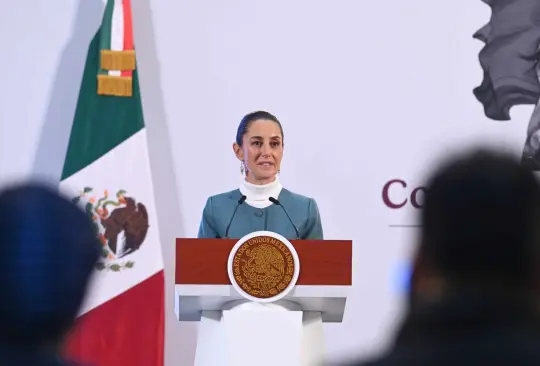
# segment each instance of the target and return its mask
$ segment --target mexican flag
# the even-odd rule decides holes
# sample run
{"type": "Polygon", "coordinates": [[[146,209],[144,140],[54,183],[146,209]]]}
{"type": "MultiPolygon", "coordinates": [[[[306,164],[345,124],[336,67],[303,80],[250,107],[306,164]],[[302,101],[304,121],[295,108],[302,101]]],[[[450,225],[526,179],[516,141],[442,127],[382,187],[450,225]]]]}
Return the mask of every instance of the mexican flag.
{"type": "Polygon", "coordinates": [[[102,366],[162,366],[164,350],[164,273],[148,153],[146,132],[141,102],[134,49],[130,0],[108,0],[102,24],[90,44],[59,190],[70,195],[75,203],[82,205],[94,223],[96,234],[102,244],[102,258],[96,266],[88,294],[75,327],[67,339],[66,348],[67,356],[86,363],[102,366]]]}

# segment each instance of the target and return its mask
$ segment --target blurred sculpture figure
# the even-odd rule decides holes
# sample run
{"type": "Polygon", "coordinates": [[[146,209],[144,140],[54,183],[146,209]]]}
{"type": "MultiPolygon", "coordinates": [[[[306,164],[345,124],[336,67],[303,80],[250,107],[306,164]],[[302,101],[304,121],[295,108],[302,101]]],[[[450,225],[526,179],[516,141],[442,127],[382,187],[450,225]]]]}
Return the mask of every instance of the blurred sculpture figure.
{"type": "Polygon", "coordinates": [[[485,44],[479,54],[479,63],[483,70],[482,84],[474,89],[474,94],[479,102],[483,105],[485,115],[492,120],[501,121],[510,120],[510,108],[519,105],[535,105],[535,109],[530,119],[522,155],[522,163],[532,170],[536,171],[540,170],[540,70],[539,66],[540,46],[540,0],[481,0],[490,7],[492,12],[489,22],[475,33],[474,37],[485,44]]]}

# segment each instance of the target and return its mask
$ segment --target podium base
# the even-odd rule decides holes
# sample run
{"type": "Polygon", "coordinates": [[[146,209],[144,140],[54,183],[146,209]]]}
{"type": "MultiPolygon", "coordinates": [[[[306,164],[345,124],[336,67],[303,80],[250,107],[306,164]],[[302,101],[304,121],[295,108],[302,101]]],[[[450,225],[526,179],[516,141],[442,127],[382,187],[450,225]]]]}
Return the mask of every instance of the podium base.
{"type": "Polygon", "coordinates": [[[276,365],[289,366],[306,366],[315,364],[323,360],[325,348],[321,312],[303,312],[298,304],[284,299],[273,303],[265,304],[239,300],[227,304],[222,311],[203,311],[199,329],[195,366],[272,366],[276,365]]]}

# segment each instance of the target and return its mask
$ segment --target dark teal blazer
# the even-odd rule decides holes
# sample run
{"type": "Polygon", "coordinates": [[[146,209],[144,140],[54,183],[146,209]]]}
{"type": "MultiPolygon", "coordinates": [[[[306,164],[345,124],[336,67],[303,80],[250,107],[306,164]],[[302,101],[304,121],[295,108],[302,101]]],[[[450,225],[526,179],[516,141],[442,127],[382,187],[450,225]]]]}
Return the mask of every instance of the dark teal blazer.
{"type": "MultiPolygon", "coordinates": [[[[244,202],[238,209],[232,221],[229,231],[228,238],[240,238],[254,231],[271,231],[279,234],[290,240],[296,239],[297,235],[283,208],[274,204],[262,209],[251,206],[244,202]]],[[[283,188],[278,198],[282,206],[286,209],[299,232],[301,239],[323,239],[323,233],[319,211],[315,200],[289,191],[283,188]]],[[[216,195],[208,198],[203,213],[197,238],[224,238],[227,226],[242,195],[239,189],[233,191],[216,195]]]]}

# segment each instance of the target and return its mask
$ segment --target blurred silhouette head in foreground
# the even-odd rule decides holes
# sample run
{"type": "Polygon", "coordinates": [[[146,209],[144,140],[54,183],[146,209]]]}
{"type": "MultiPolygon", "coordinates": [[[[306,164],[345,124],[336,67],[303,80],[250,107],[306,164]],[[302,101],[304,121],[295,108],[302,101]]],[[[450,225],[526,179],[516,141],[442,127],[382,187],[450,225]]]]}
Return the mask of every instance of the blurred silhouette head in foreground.
{"type": "Polygon", "coordinates": [[[456,292],[484,290],[496,293],[507,290],[532,293],[539,290],[540,246],[540,188],[532,172],[521,166],[518,160],[505,154],[481,150],[476,150],[447,161],[435,171],[427,186],[424,208],[421,214],[422,227],[421,238],[414,269],[411,290],[413,299],[431,299],[456,292]]]}
{"type": "Polygon", "coordinates": [[[437,168],[426,185],[425,199],[421,217],[422,228],[414,265],[409,308],[388,352],[365,362],[352,364],[365,366],[452,365],[540,365],[540,320],[538,308],[540,256],[539,246],[540,212],[540,188],[532,172],[520,164],[519,160],[504,154],[482,150],[475,150],[450,159],[437,168]]]}
{"type": "Polygon", "coordinates": [[[0,192],[0,344],[5,349],[29,348],[36,349],[57,347],[72,325],[83,300],[92,270],[99,256],[99,246],[89,219],[83,211],[53,190],[43,186],[32,184],[12,187],[0,192]]]}

